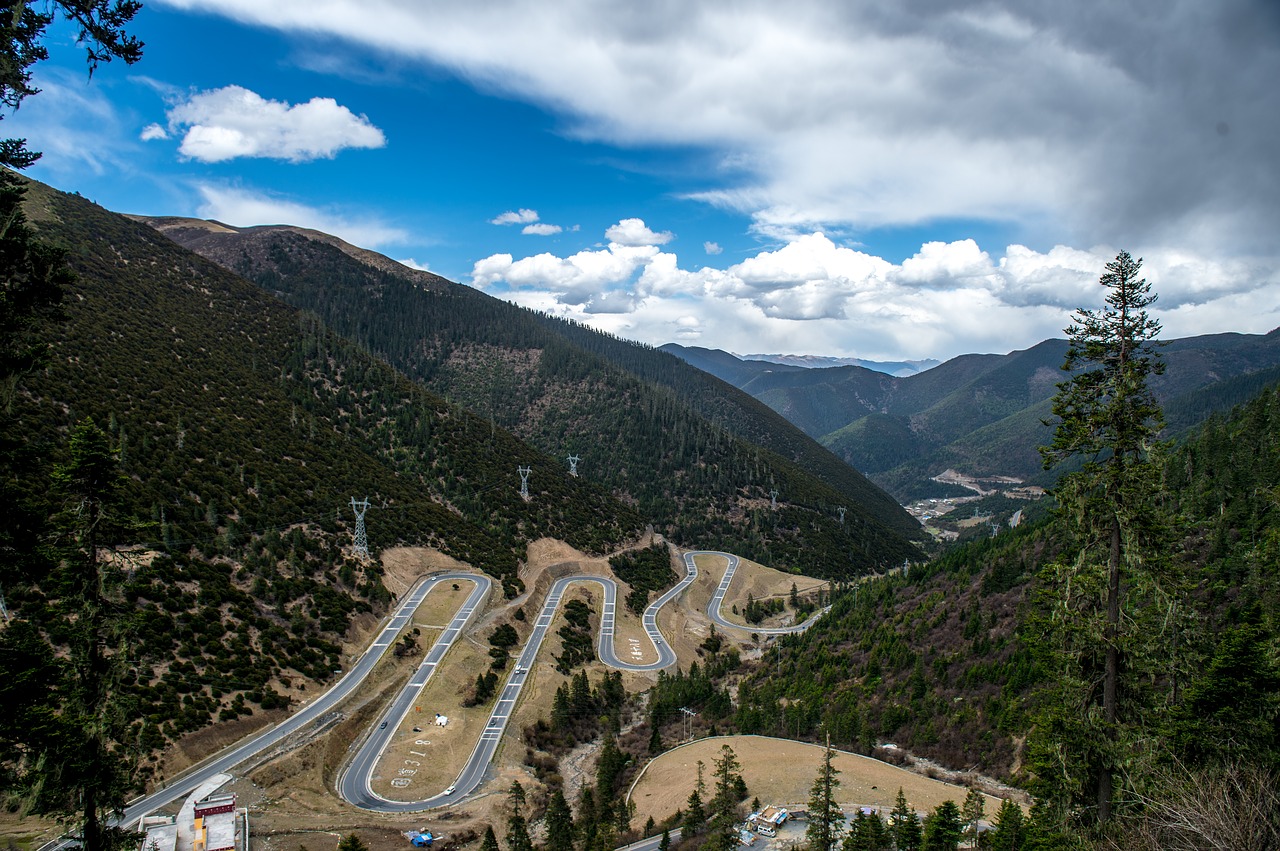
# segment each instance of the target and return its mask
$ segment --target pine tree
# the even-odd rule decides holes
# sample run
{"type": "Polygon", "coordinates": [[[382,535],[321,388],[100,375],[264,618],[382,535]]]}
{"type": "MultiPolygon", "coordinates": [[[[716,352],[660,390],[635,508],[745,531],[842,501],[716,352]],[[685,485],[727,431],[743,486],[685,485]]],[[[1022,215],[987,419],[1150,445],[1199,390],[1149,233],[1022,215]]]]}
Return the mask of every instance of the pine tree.
{"type": "MultiPolygon", "coordinates": [[[[6,791],[17,796],[27,812],[58,815],[75,822],[86,851],[103,851],[128,841],[128,833],[109,824],[108,815],[120,813],[135,785],[137,750],[130,712],[114,686],[129,667],[132,642],[121,588],[123,570],[104,559],[104,552],[122,541],[126,525],[121,513],[125,483],[108,436],[89,419],[72,429],[67,460],[55,469],[52,491],[61,508],[51,523],[56,532],[49,551],[54,562],[45,586],[55,618],[44,626],[16,621],[5,630],[6,636],[38,670],[57,676],[53,682],[31,681],[32,671],[17,671],[42,701],[57,698],[56,704],[26,706],[35,714],[23,716],[41,722],[28,730],[14,729],[9,713],[22,707],[6,705],[0,738],[18,740],[17,763],[9,765],[10,753],[0,759],[0,779],[6,791]],[[50,646],[44,630],[54,631],[66,654],[50,646]]],[[[0,670],[15,661],[6,657],[0,670]]]]}
{"type": "Polygon", "coordinates": [[[866,813],[860,809],[851,822],[850,829],[841,846],[841,851],[893,851],[893,842],[892,835],[878,813],[866,813]]]}
{"type": "Polygon", "coordinates": [[[588,784],[584,784],[579,795],[577,811],[576,829],[579,839],[580,848],[587,849],[595,847],[598,831],[598,815],[593,787],[588,784]]]}
{"type": "Polygon", "coordinates": [[[1004,800],[995,818],[989,844],[990,851],[1025,851],[1025,819],[1021,807],[1009,800],[1004,800]]]}
{"type": "Polygon", "coordinates": [[[491,825],[486,825],[485,831],[479,851],[500,851],[499,845],[494,831],[491,825]]]}
{"type": "Polygon", "coordinates": [[[923,845],[924,851],[957,851],[963,837],[964,823],[960,809],[952,800],[946,800],[926,819],[923,845]]]}
{"type": "Polygon", "coordinates": [[[349,834],[340,840],[337,846],[337,851],[368,851],[368,846],[355,834],[349,834]]]}
{"type": "Polygon", "coordinates": [[[726,851],[735,847],[736,843],[735,825],[738,819],[738,804],[744,796],[738,793],[742,779],[738,770],[740,765],[733,750],[727,745],[722,745],[720,758],[715,762],[714,773],[716,780],[715,790],[710,806],[710,825],[711,837],[708,842],[726,851]]]}
{"type": "Polygon", "coordinates": [[[509,817],[505,839],[507,851],[534,851],[527,827],[527,823],[523,815],[516,813],[509,817]]]}
{"type": "Polygon", "coordinates": [[[900,787],[891,817],[895,844],[897,851],[920,851],[923,839],[922,829],[918,816],[908,803],[902,788],[900,787]]]}
{"type": "Polygon", "coordinates": [[[696,764],[696,775],[695,786],[687,800],[684,817],[682,824],[682,841],[698,834],[705,825],[707,818],[704,802],[705,788],[704,777],[704,763],[699,759],[696,764]]]}
{"type": "Polygon", "coordinates": [[[651,755],[656,755],[662,753],[663,749],[663,745],[660,727],[657,721],[657,716],[655,712],[651,720],[651,734],[648,745],[648,750],[651,755]]]}
{"type": "Polygon", "coordinates": [[[965,831],[969,838],[971,848],[978,848],[978,822],[983,818],[985,811],[985,803],[983,794],[976,788],[971,787],[968,792],[962,808],[962,813],[965,824],[965,831]]]}
{"type": "Polygon", "coordinates": [[[549,801],[545,817],[547,833],[547,840],[545,846],[546,851],[574,851],[574,824],[570,809],[561,789],[557,788],[549,801]]]}
{"type": "MultiPolygon", "coordinates": [[[[1073,765],[1063,773],[1045,765],[1044,777],[1081,776],[1092,785],[1092,802],[1099,825],[1110,818],[1115,797],[1114,780],[1121,720],[1119,709],[1125,639],[1121,624],[1127,586],[1135,581],[1141,564],[1144,539],[1150,535],[1152,491],[1158,489],[1155,466],[1148,456],[1163,425],[1163,414],[1147,383],[1149,377],[1164,372],[1154,345],[1162,326],[1145,312],[1157,298],[1140,274],[1141,262],[1123,251],[1106,268],[1098,283],[1107,289],[1105,310],[1077,310],[1074,324],[1065,329],[1070,343],[1063,368],[1074,375],[1060,384],[1051,409],[1058,420],[1051,445],[1040,448],[1046,469],[1068,458],[1083,457],[1082,468],[1063,477],[1055,491],[1061,507],[1085,544],[1074,572],[1088,571],[1095,550],[1105,551],[1105,578],[1097,608],[1101,614],[1100,648],[1066,648],[1067,654],[1101,653],[1103,658],[1100,688],[1087,681],[1084,691],[1098,695],[1094,706],[1068,710],[1097,720],[1074,740],[1047,747],[1067,755],[1073,765]]],[[[1082,788],[1060,788],[1055,796],[1058,809],[1064,813],[1084,805],[1082,788]]],[[[1072,603],[1066,599],[1059,609],[1070,612],[1072,603]]]]}
{"type": "Polygon", "coordinates": [[[835,790],[841,785],[836,776],[840,773],[832,764],[834,753],[828,740],[818,774],[811,788],[809,802],[809,822],[805,832],[809,851],[832,851],[836,844],[838,825],[844,816],[835,799],[835,790]]]}

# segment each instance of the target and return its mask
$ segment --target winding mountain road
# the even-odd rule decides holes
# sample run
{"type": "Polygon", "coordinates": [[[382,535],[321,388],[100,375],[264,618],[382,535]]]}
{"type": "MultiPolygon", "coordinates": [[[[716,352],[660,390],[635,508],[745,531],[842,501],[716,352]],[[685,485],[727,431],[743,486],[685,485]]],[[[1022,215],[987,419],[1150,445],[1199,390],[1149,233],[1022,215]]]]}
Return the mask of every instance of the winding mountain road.
{"type": "Polygon", "coordinates": [[[682,580],[647,607],[642,616],[642,624],[659,658],[653,663],[637,664],[619,660],[614,647],[617,584],[611,577],[581,575],[560,578],[553,584],[527,642],[505,684],[472,753],[456,780],[443,793],[417,801],[395,801],[374,793],[370,781],[388,743],[431,673],[414,678],[383,717],[381,726],[369,736],[338,779],[337,790],[347,802],[367,810],[392,813],[416,812],[461,802],[483,783],[486,771],[498,747],[564,593],[574,583],[595,583],[603,589],[604,599],[596,647],[600,661],[611,668],[633,671],[651,671],[667,668],[678,660],[659,630],[656,621],[659,610],[682,593],[698,576],[696,556],[716,556],[726,559],[726,571],[708,606],[708,617],[721,627],[765,635],[790,634],[808,629],[827,609],[821,610],[799,625],[777,628],[761,628],[732,623],[722,616],[719,609],[740,563],[736,555],[712,551],[695,551],[684,554],[686,573],[682,580]]]}
{"type": "Polygon", "coordinates": [[[830,606],[822,608],[801,623],[785,627],[765,628],[733,623],[724,618],[721,612],[723,601],[739,564],[739,559],[736,555],[712,551],[695,551],[684,554],[687,571],[696,578],[697,573],[694,556],[718,556],[727,560],[726,570],[715,593],[709,602],[707,615],[713,622],[722,627],[748,631],[760,635],[777,635],[792,634],[805,631],[819,618],[829,610],[830,606]]]}
{"type": "Polygon", "coordinates": [[[122,824],[129,824],[189,794],[214,775],[222,773],[281,742],[286,738],[311,726],[322,727],[328,715],[361,684],[412,617],[428,593],[441,582],[470,582],[475,588],[430,650],[425,661],[401,696],[426,682],[436,665],[488,595],[492,585],[491,577],[480,574],[451,572],[423,578],[401,598],[394,612],[359,659],[336,684],[283,722],[260,733],[247,741],[231,746],[168,783],[164,788],[136,800],[125,809],[122,824]]]}

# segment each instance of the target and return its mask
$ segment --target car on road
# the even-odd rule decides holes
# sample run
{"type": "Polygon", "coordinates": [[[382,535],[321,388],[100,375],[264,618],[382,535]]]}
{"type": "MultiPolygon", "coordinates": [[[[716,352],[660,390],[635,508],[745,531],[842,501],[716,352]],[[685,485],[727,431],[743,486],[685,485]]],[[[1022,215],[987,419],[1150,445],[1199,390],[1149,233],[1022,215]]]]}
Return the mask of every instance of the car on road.
{"type": "Polygon", "coordinates": [[[384,721],[380,724],[379,728],[380,730],[385,729],[388,725],[388,721],[384,721]]]}
{"type": "Polygon", "coordinates": [[[443,794],[447,796],[453,794],[456,790],[456,784],[452,784],[445,789],[443,794]]]}

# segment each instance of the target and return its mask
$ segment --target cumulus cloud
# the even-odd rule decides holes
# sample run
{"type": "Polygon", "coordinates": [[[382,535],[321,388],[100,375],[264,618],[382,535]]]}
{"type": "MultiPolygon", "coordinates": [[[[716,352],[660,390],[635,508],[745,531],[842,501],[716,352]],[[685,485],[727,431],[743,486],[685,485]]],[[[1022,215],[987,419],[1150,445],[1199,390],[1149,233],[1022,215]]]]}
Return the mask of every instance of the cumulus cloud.
{"type": "Polygon", "coordinates": [[[139,138],[143,141],[149,141],[169,138],[168,132],[159,124],[153,123],[146,126],[140,134],[139,138]]]}
{"type": "Polygon", "coordinates": [[[405,258],[395,261],[409,268],[421,271],[428,272],[432,271],[427,263],[423,262],[420,262],[413,258],[405,258]]]}
{"type": "Polygon", "coordinates": [[[672,240],[674,235],[670,231],[655,232],[648,228],[643,220],[638,218],[625,218],[606,230],[605,235],[610,242],[625,246],[649,246],[666,244],[672,240]]]}
{"type": "Polygon", "coordinates": [[[707,241],[703,243],[704,252],[709,255],[718,255],[723,252],[723,248],[717,243],[713,241],[707,241]]]}
{"type": "Polygon", "coordinates": [[[526,235],[535,235],[544,236],[553,235],[559,233],[564,229],[561,226],[548,223],[535,223],[524,226],[521,232],[526,235]]]}
{"type": "Polygon", "coordinates": [[[241,188],[200,183],[197,188],[202,200],[196,209],[199,216],[214,219],[235,226],[285,224],[317,230],[337,236],[354,245],[371,248],[406,242],[408,235],[404,230],[387,224],[376,217],[355,218],[348,213],[319,208],[241,188]]]}
{"type": "Polygon", "coordinates": [[[507,211],[490,220],[490,223],[496,225],[503,225],[533,223],[539,221],[539,213],[535,210],[522,208],[516,211],[507,211]]]}
{"type": "Polygon", "coordinates": [[[241,157],[278,159],[296,163],[332,157],[345,148],[381,148],[387,143],[384,134],[363,115],[358,116],[331,98],[316,98],[297,104],[265,99],[253,91],[233,85],[194,94],[168,109],[168,132],[154,124],[143,131],[143,139],[166,138],[169,133],[182,135],[179,151],[182,156],[204,162],[222,162],[241,157]]]}
{"type": "MultiPolygon", "coordinates": [[[[1007,351],[1060,335],[1076,307],[1102,305],[1098,276],[1116,251],[1106,247],[1084,250],[1059,245],[1043,253],[1014,243],[995,256],[970,239],[928,243],[899,264],[841,244],[818,232],[803,235],[777,249],[763,250],[726,269],[681,268],[677,255],[652,245],[629,246],[612,239],[607,247],[560,257],[547,253],[517,260],[508,254],[495,255],[474,264],[472,283],[524,305],[585,321],[601,329],[658,344],[672,340],[736,349],[746,340],[792,351],[800,339],[808,352],[855,354],[866,357],[948,357],[971,351],[1007,351]]],[[[1189,304],[1208,304],[1208,315],[1221,306],[1249,304],[1258,312],[1252,331],[1265,331],[1280,323],[1280,304],[1240,285],[1238,264],[1197,261],[1174,252],[1160,251],[1148,256],[1145,271],[1161,295],[1156,312],[1174,337],[1202,333],[1185,309],[1189,304]]],[[[1280,286],[1280,267],[1254,264],[1248,278],[1280,286]]]]}

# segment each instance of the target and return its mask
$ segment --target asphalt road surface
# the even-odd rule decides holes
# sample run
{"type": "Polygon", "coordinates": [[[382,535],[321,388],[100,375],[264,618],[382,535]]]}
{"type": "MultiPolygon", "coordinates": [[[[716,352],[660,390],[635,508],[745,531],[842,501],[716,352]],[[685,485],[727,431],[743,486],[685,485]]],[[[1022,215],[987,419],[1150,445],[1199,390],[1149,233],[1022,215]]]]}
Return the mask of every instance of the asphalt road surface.
{"type": "Polygon", "coordinates": [[[362,808],[380,812],[417,812],[460,802],[482,785],[486,774],[565,591],[571,584],[582,582],[598,584],[605,592],[596,647],[600,660],[606,665],[620,670],[651,671],[673,666],[677,658],[659,631],[655,618],[662,607],[682,593],[699,575],[694,556],[717,556],[726,559],[726,572],[709,604],[708,615],[720,627],[766,635],[786,634],[804,631],[827,610],[819,611],[803,623],[783,628],[761,628],[732,623],[722,617],[719,610],[740,561],[737,556],[723,552],[698,551],[685,554],[686,573],[682,580],[647,607],[641,621],[658,655],[657,661],[646,664],[627,663],[616,656],[614,638],[617,586],[612,578],[596,576],[573,576],[560,578],[552,586],[530,636],[502,690],[471,755],[457,779],[444,792],[418,801],[394,801],[373,793],[370,780],[387,745],[424,683],[415,677],[381,720],[383,724],[368,737],[339,780],[338,791],[346,801],[362,808]]]}
{"type": "MultiPolygon", "coordinates": [[[[322,727],[330,713],[362,683],[382,656],[396,640],[428,593],[441,582],[472,583],[475,587],[404,688],[378,720],[339,778],[338,791],[344,799],[361,808],[384,812],[415,812],[458,803],[481,785],[566,588],[576,582],[596,583],[604,590],[604,605],[596,650],[604,664],[622,670],[647,671],[663,669],[675,663],[677,659],[655,623],[659,611],[698,578],[694,556],[713,555],[726,558],[727,570],[709,606],[708,616],[721,627],[763,634],[797,633],[809,627],[825,610],[801,624],[785,628],[761,629],[727,622],[718,611],[740,561],[735,555],[699,550],[685,555],[686,574],[680,582],[657,599],[642,614],[642,624],[657,653],[657,661],[640,665],[619,660],[613,647],[617,585],[611,577],[571,576],[555,581],[528,640],[506,682],[472,754],[458,778],[448,791],[420,801],[391,801],[373,793],[369,781],[383,752],[403,719],[457,637],[465,629],[490,592],[493,582],[486,574],[453,572],[424,577],[405,595],[368,648],[338,682],[285,721],[219,753],[172,780],[165,787],[133,802],[125,811],[123,823],[128,824],[187,795],[213,775],[223,773],[310,726],[322,727]]],[[[69,846],[68,840],[47,847],[69,846]]]]}
{"type": "Polygon", "coordinates": [[[727,560],[726,570],[715,593],[709,602],[707,614],[712,621],[722,627],[751,632],[760,635],[779,635],[796,633],[805,631],[819,618],[829,610],[829,606],[819,610],[802,623],[786,627],[764,628],[734,623],[727,620],[721,614],[722,603],[739,564],[739,558],[732,554],[710,551],[693,551],[685,554],[686,572],[696,578],[697,570],[694,560],[694,556],[718,556],[727,560]]]}
{"type": "MultiPolygon", "coordinates": [[[[493,581],[486,575],[456,572],[424,577],[403,597],[374,640],[353,666],[330,688],[289,718],[245,741],[229,747],[168,782],[165,787],[135,801],[125,809],[122,824],[136,823],[138,819],[186,796],[214,775],[227,772],[240,763],[276,745],[289,736],[312,726],[322,726],[329,714],[360,685],[411,618],[429,591],[441,582],[473,582],[476,587],[428,655],[432,669],[486,598],[493,581]]],[[[45,847],[52,848],[75,844],[70,840],[60,840],[45,847]]]]}

